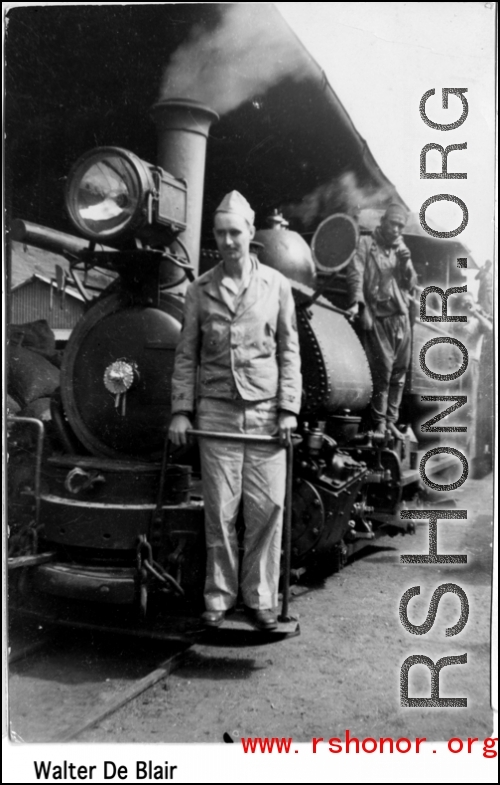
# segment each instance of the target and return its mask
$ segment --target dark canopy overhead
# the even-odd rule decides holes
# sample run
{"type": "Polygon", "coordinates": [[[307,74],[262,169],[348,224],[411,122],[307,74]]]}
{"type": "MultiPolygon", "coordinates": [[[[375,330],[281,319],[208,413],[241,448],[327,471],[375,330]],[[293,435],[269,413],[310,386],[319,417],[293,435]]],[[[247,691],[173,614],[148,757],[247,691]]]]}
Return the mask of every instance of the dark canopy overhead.
{"type": "MultiPolygon", "coordinates": [[[[156,132],[148,110],[158,98],[162,72],[171,55],[189,35],[195,25],[215,31],[229,4],[90,5],[17,7],[9,10],[6,44],[6,122],[7,204],[11,215],[71,232],[64,208],[63,185],[72,163],[85,151],[98,145],[118,145],[132,150],[147,161],[156,162],[156,132]]],[[[261,223],[271,208],[282,207],[298,229],[313,231],[322,218],[338,210],[355,208],[360,193],[369,194],[370,206],[380,206],[400,197],[381,171],[318,65],[310,58],[309,77],[303,81],[286,76],[278,83],[224,115],[212,128],[207,153],[205,204],[208,217],[224,193],[234,188],[243,192],[257,211],[257,223],[261,223]]],[[[255,4],[271,26],[304,56],[304,48],[272,4],[255,4]]]]}

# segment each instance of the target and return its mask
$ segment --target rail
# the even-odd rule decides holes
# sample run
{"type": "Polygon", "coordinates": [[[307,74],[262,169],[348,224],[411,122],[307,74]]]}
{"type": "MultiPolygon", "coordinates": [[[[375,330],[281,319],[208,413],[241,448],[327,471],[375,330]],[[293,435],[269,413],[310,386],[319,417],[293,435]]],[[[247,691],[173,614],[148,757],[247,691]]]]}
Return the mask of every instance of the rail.
{"type": "Polygon", "coordinates": [[[140,648],[134,658],[131,654],[132,649],[125,647],[128,653],[122,666],[110,673],[106,665],[106,659],[99,661],[99,653],[92,636],[81,640],[81,645],[76,647],[71,636],[60,635],[64,656],[60,659],[61,645],[54,646],[54,637],[33,629],[32,634],[39,637],[27,643],[13,630],[8,638],[13,650],[9,656],[10,676],[10,718],[11,729],[19,740],[49,743],[58,743],[72,741],[128,704],[159,682],[167,678],[183,664],[185,656],[192,647],[193,641],[177,641],[160,644],[153,655],[150,648],[145,656],[152,661],[150,667],[140,665],[145,653],[140,648]],[[83,666],[92,676],[91,682],[84,691],[78,688],[82,670],[82,648],[86,646],[84,661],[93,664],[83,666]],[[49,723],[38,720],[46,715],[47,705],[56,701],[60,708],[49,723]],[[42,686],[39,678],[40,652],[43,648],[44,673],[45,677],[42,686]],[[28,688],[30,699],[28,715],[23,697],[28,688]],[[135,667],[136,677],[130,677],[135,667]]]}

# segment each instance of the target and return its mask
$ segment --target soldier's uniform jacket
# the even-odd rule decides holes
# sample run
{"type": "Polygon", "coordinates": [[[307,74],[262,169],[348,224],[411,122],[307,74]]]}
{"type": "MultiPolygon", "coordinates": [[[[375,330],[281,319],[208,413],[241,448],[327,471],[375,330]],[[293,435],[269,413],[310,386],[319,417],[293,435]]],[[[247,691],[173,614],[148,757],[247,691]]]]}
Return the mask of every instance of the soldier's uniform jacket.
{"type": "Polygon", "coordinates": [[[252,268],[247,287],[235,299],[223,284],[224,270],[222,262],[192,283],[186,293],[183,327],[176,353],[175,368],[172,380],[172,413],[194,411],[196,396],[249,401],[259,401],[276,398],[278,408],[298,414],[300,410],[302,382],[300,371],[300,358],[294,301],[289,281],[278,271],[261,264],[252,256],[252,268]]]}
{"type": "Polygon", "coordinates": [[[401,239],[396,246],[386,247],[376,230],[372,236],[361,236],[356,252],[346,271],[346,281],[351,304],[357,302],[366,304],[374,317],[385,317],[391,315],[408,313],[409,293],[418,280],[410,259],[406,261],[398,259],[398,251],[407,248],[401,239]]]}

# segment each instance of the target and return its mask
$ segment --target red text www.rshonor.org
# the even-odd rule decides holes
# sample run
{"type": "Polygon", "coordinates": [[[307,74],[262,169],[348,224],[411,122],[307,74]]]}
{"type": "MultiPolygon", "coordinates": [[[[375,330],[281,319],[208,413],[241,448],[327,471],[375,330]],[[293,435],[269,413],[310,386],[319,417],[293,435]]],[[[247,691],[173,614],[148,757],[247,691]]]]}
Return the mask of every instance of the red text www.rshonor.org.
{"type": "MultiPolygon", "coordinates": [[[[412,750],[417,753],[421,752],[422,745],[427,741],[426,737],[418,737],[413,741],[405,737],[394,739],[390,737],[381,737],[377,739],[370,737],[361,740],[351,735],[349,730],[345,730],[345,740],[335,737],[326,740],[322,737],[315,737],[311,740],[312,752],[317,753],[319,745],[328,744],[327,751],[331,753],[351,752],[358,753],[407,753],[412,750]]],[[[292,748],[293,738],[265,737],[241,738],[243,753],[265,753],[274,752],[283,753],[298,752],[297,748],[292,748]]],[[[496,746],[498,737],[488,737],[481,740],[475,737],[470,737],[463,740],[457,737],[453,737],[447,741],[447,747],[450,753],[472,753],[476,744],[482,745],[482,756],[486,758],[497,758],[496,746]]]]}

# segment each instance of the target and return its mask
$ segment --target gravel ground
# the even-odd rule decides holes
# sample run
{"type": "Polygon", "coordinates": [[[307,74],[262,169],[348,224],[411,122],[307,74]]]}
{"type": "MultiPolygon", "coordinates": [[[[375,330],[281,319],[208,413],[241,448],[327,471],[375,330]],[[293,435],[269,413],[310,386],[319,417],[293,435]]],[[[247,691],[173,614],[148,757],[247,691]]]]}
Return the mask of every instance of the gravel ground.
{"type": "MultiPolygon", "coordinates": [[[[423,521],[414,537],[381,538],[347,567],[317,587],[295,586],[291,611],[300,622],[301,636],[262,645],[223,645],[216,633],[205,643],[194,646],[180,669],[82,737],[81,742],[221,742],[226,732],[236,741],[240,736],[286,736],[303,743],[314,737],[344,737],[346,728],[359,737],[425,737],[436,742],[456,736],[484,738],[492,733],[492,712],[490,708],[490,641],[492,562],[492,476],[469,482],[452,496],[457,507],[468,510],[467,520],[438,523],[438,553],[467,553],[468,564],[404,565],[399,558],[402,553],[424,553],[428,551],[428,525],[423,521]],[[423,654],[435,661],[445,656],[467,653],[467,664],[444,667],[440,677],[440,697],[467,697],[467,708],[401,708],[399,691],[401,663],[410,655],[423,654]],[[439,584],[452,582],[463,588],[471,610],[466,626],[456,637],[445,637],[445,628],[457,623],[460,613],[459,599],[448,593],[441,600],[433,628],[424,636],[411,635],[400,623],[398,609],[402,594],[413,586],[421,586],[420,597],[412,598],[408,613],[412,624],[422,624],[427,614],[430,598],[439,584]]],[[[427,666],[415,665],[410,672],[410,697],[429,697],[430,683],[427,666]]]]}

